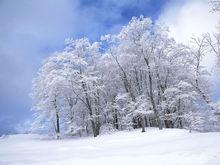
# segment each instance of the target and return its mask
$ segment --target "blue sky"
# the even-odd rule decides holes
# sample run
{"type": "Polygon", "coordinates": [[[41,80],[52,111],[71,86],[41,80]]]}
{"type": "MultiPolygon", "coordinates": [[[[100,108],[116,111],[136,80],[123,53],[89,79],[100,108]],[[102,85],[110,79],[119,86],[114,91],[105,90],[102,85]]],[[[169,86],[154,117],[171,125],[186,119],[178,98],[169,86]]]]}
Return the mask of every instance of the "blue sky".
{"type": "Polygon", "coordinates": [[[174,33],[180,33],[174,29],[179,29],[175,19],[178,16],[173,12],[181,11],[183,6],[192,2],[199,3],[204,0],[197,0],[191,1],[187,0],[18,0],[0,0],[0,88],[0,134],[15,132],[15,128],[20,124],[31,118],[31,101],[29,94],[31,91],[31,82],[41,64],[42,60],[53,52],[63,48],[64,41],[66,37],[79,38],[85,36],[93,41],[99,39],[100,35],[110,33],[115,33],[119,31],[122,26],[128,23],[132,16],[137,16],[142,15],[150,17],[155,21],[159,19],[163,20],[173,27],[173,35],[178,36],[174,33]]]}

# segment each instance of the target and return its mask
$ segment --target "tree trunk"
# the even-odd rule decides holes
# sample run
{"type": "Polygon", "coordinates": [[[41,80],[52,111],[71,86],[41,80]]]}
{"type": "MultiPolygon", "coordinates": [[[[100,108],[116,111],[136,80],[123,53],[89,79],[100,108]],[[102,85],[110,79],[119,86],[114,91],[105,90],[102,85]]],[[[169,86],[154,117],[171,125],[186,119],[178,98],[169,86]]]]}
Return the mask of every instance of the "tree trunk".
{"type": "MultiPolygon", "coordinates": [[[[87,91],[86,86],[84,82],[82,82],[82,86],[85,93],[86,104],[89,111],[90,118],[91,117],[93,116],[91,104],[89,100],[87,91]]],[[[92,129],[94,137],[97,137],[96,122],[95,124],[93,117],[91,120],[92,129]]]]}
{"type": "Polygon", "coordinates": [[[145,118],[143,117],[141,117],[142,123],[141,121],[142,128],[142,132],[145,132],[145,118]]]}
{"type": "Polygon", "coordinates": [[[117,109],[115,109],[114,114],[114,125],[116,129],[119,129],[118,120],[117,109]]]}
{"type": "Polygon", "coordinates": [[[56,124],[55,128],[57,139],[60,139],[60,124],[59,113],[57,107],[56,99],[57,95],[55,95],[55,98],[53,102],[56,113],[55,118],[56,116],[56,124]]]}
{"type": "Polygon", "coordinates": [[[60,127],[59,118],[59,114],[57,110],[56,112],[56,131],[57,139],[60,139],[60,127]]]}
{"type": "Polygon", "coordinates": [[[148,68],[148,72],[149,86],[149,93],[150,99],[153,109],[158,125],[159,129],[162,130],[162,125],[159,115],[158,111],[156,107],[153,94],[152,79],[151,70],[148,59],[146,58],[144,58],[146,64],[148,68]]]}

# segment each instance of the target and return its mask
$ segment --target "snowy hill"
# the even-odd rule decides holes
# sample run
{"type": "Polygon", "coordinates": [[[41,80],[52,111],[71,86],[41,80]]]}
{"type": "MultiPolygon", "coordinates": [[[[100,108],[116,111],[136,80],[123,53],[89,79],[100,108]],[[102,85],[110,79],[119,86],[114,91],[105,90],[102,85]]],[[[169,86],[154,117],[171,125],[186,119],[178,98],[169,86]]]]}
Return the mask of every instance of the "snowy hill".
{"type": "Polygon", "coordinates": [[[50,140],[46,139],[39,135],[12,135],[0,139],[0,164],[3,165],[88,165],[131,165],[138,164],[143,165],[147,164],[156,165],[220,165],[220,133],[189,133],[185,130],[171,129],[165,129],[161,131],[153,128],[151,129],[147,129],[147,132],[141,134],[140,130],[116,132],[110,135],[103,135],[96,138],[90,137],[76,139],[50,140]]]}

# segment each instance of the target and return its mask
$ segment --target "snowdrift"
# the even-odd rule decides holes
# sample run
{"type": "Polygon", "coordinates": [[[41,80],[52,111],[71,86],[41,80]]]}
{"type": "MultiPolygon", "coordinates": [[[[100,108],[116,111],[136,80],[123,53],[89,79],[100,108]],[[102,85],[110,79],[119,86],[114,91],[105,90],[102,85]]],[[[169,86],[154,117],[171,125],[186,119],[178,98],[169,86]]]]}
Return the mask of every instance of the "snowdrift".
{"type": "Polygon", "coordinates": [[[198,133],[196,132],[190,133],[186,130],[170,129],[166,129],[159,131],[158,129],[148,128],[146,133],[141,133],[140,130],[116,132],[108,135],[102,135],[96,138],[89,137],[73,139],[51,140],[47,139],[43,136],[30,134],[11,135],[0,139],[0,164],[3,165],[125,165],[132,165],[136,164],[145,165],[220,165],[220,132],[204,133],[198,133]]]}

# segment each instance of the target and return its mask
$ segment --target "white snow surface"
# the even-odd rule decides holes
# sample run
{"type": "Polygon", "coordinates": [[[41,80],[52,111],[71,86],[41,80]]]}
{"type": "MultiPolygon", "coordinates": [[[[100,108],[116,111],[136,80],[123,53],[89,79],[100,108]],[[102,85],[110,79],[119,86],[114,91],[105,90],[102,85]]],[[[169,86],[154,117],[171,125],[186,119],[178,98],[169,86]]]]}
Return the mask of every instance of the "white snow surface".
{"type": "Polygon", "coordinates": [[[54,140],[44,138],[42,135],[27,134],[11,135],[0,139],[0,164],[3,165],[220,165],[220,132],[204,133],[198,133],[196,132],[190,133],[186,130],[172,129],[167,129],[159,130],[155,128],[148,128],[145,133],[141,133],[140,130],[116,132],[111,134],[102,135],[96,138],[90,137],[70,139],[54,140]]]}

